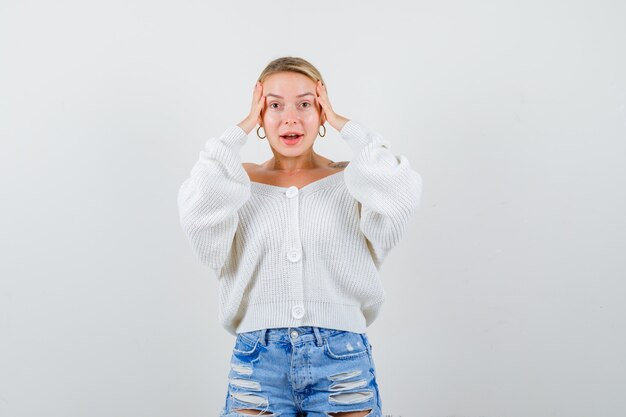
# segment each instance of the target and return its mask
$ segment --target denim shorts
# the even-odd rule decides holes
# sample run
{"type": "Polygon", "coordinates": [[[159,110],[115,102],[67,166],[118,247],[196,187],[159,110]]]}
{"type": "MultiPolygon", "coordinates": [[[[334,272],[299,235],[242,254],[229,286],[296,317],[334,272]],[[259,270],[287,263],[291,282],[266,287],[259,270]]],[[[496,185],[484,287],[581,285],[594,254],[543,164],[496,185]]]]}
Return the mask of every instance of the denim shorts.
{"type": "Polygon", "coordinates": [[[323,328],[305,326],[301,327],[264,329],[238,334],[232,352],[225,404],[219,417],[248,417],[252,414],[279,417],[328,417],[330,413],[371,410],[365,417],[382,417],[382,404],[376,379],[371,345],[366,334],[323,328]],[[244,409],[259,412],[238,413],[244,409]]]}

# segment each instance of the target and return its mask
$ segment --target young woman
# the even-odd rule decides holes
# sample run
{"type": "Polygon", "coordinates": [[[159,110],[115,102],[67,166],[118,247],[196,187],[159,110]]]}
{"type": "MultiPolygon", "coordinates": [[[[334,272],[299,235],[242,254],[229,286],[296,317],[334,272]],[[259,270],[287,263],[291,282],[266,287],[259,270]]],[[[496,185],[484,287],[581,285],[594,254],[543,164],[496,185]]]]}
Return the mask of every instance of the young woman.
{"type": "Polygon", "coordinates": [[[302,58],[286,57],[269,62],[255,85],[250,113],[242,122],[227,129],[221,136],[209,139],[178,194],[181,225],[200,261],[214,269],[219,280],[219,321],[235,338],[226,397],[221,417],[258,415],[290,417],[383,417],[371,346],[365,331],[378,314],[385,295],[378,272],[388,252],[399,242],[407,221],[419,204],[422,180],[404,156],[392,154],[389,142],[360,124],[334,112],[319,70],[302,58]],[[325,121],[336,130],[353,151],[353,161],[337,163],[314,152],[313,142],[326,135],[325,121]],[[240,163],[239,151],[256,125],[257,136],[268,141],[274,157],[261,164],[240,163]]]}

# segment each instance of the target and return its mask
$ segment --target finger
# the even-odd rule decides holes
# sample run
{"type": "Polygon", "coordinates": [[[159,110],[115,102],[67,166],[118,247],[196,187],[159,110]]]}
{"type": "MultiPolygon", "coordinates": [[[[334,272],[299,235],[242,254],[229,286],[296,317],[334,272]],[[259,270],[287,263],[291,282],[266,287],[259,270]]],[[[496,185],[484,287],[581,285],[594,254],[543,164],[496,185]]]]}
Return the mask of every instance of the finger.
{"type": "Polygon", "coordinates": [[[317,96],[315,100],[316,106],[318,110],[323,110],[324,107],[321,101],[319,96],[317,96]]]}
{"type": "Polygon", "coordinates": [[[319,102],[322,107],[325,108],[328,106],[328,100],[322,95],[320,95],[319,98],[319,102]]]}
{"type": "Polygon", "coordinates": [[[258,81],[256,87],[255,85],[254,95],[254,99],[255,103],[260,99],[263,93],[263,87],[261,83],[259,82],[258,81]]]}
{"type": "Polygon", "coordinates": [[[257,102],[256,101],[256,106],[257,110],[259,110],[263,108],[264,106],[265,97],[266,96],[262,95],[261,96],[257,102]]]}
{"type": "Polygon", "coordinates": [[[328,96],[326,91],[324,87],[325,86],[320,86],[320,96],[323,100],[328,101],[328,96]]]}
{"type": "Polygon", "coordinates": [[[258,82],[257,82],[254,89],[253,95],[255,98],[255,102],[259,98],[262,92],[262,85],[258,82]]]}
{"type": "Polygon", "coordinates": [[[324,99],[324,92],[322,87],[321,84],[318,84],[317,88],[318,92],[318,96],[320,99],[324,99]]]}
{"type": "Polygon", "coordinates": [[[321,107],[319,108],[323,109],[325,108],[325,104],[322,98],[323,97],[318,96],[316,100],[318,107],[321,107]]]}
{"type": "Polygon", "coordinates": [[[257,102],[257,106],[255,109],[256,114],[260,116],[261,118],[263,115],[263,114],[265,106],[265,102],[266,96],[264,95],[262,95],[258,103],[257,102]]]}
{"type": "Polygon", "coordinates": [[[321,96],[321,89],[319,83],[316,86],[316,96],[319,97],[321,96]]]}

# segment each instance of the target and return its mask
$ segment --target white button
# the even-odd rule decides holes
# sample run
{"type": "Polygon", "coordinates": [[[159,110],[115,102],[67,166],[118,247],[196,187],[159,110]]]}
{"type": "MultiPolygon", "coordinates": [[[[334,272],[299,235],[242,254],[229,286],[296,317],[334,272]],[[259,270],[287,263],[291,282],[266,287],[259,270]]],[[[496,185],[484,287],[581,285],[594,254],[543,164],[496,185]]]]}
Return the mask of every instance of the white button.
{"type": "Polygon", "coordinates": [[[297,262],[300,260],[301,256],[301,254],[299,250],[295,249],[291,250],[287,253],[287,258],[292,262],[297,262]]]}
{"type": "Polygon", "coordinates": [[[301,305],[294,305],[292,308],[292,313],[293,317],[297,319],[301,319],[304,315],[305,314],[304,307],[301,305]]]}
{"type": "Polygon", "coordinates": [[[292,198],[296,196],[298,193],[298,188],[295,186],[290,186],[286,191],[286,195],[288,198],[292,198]]]}
{"type": "Polygon", "coordinates": [[[290,334],[293,339],[294,337],[294,339],[298,337],[299,334],[298,333],[296,330],[292,330],[290,334]]]}

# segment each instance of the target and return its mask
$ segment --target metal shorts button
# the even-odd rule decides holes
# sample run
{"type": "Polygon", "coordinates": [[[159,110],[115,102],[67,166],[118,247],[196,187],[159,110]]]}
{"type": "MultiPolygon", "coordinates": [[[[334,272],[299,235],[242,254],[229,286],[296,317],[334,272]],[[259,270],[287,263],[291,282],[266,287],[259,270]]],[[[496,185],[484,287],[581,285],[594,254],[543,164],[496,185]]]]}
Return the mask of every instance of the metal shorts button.
{"type": "Polygon", "coordinates": [[[301,254],[299,250],[295,249],[291,250],[287,253],[287,258],[292,262],[296,262],[300,260],[301,256],[301,254]]]}
{"type": "Polygon", "coordinates": [[[301,319],[304,316],[305,312],[304,307],[301,305],[294,305],[292,308],[292,316],[297,319],[301,319]]]}
{"type": "Polygon", "coordinates": [[[298,193],[298,188],[295,186],[290,186],[286,191],[286,195],[288,198],[292,198],[299,194],[298,193]]]}
{"type": "Polygon", "coordinates": [[[297,338],[299,334],[296,330],[292,330],[290,334],[291,337],[295,339],[296,338],[297,338]]]}

